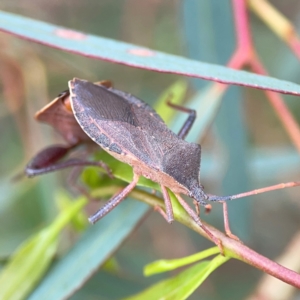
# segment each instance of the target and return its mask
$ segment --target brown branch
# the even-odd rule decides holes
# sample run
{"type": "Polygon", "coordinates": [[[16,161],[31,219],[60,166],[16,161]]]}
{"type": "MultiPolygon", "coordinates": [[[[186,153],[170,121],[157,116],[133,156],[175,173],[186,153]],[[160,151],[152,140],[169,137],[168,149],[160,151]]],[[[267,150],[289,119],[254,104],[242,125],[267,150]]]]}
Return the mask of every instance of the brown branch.
{"type": "MultiPolygon", "coordinates": [[[[281,265],[256,252],[240,242],[230,238],[220,231],[212,226],[202,221],[205,226],[212,232],[214,236],[218,238],[222,243],[225,255],[242,261],[293,286],[299,288],[300,288],[300,274],[288,269],[281,265]]],[[[135,189],[128,195],[131,197],[155,207],[159,206],[163,209],[165,208],[162,199],[154,195],[141,190],[135,189]]],[[[174,210],[174,216],[176,220],[208,239],[210,239],[204,231],[183,211],[178,211],[174,210]]],[[[92,197],[101,197],[108,196],[108,193],[112,194],[120,188],[119,186],[110,186],[109,190],[105,189],[97,189],[92,192],[92,197]]]]}
{"type": "MultiPolygon", "coordinates": [[[[260,281],[256,289],[253,293],[247,300],[271,299],[273,300],[288,299],[292,299],[293,295],[295,294],[296,290],[293,286],[285,284],[284,282],[279,281],[275,278],[266,274],[265,274],[260,281]]],[[[299,272],[300,270],[300,258],[299,254],[300,244],[300,230],[294,236],[282,254],[275,260],[279,263],[287,266],[293,270],[299,272]]]]}
{"type": "MultiPolygon", "coordinates": [[[[276,113],[287,133],[296,148],[300,153],[300,130],[299,125],[286,105],[283,99],[279,94],[272,92],[268,91],[264,91],[269,101],[273,107],[276,113]]],[[[257,57],[253,56],[250,62],[250,66],[256,73],[261,74],[268,75],[268,74],[263,65],[257,57]]]]}

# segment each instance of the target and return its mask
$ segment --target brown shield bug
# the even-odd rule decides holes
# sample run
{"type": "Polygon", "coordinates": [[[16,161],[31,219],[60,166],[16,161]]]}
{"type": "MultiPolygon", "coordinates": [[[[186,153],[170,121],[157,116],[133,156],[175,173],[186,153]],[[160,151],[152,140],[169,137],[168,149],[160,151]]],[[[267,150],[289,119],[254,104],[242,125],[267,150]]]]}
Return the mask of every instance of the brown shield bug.
{"type": "Polygon", "coordinates": [[[196,117],[196,111],[169,103],[171,107],[190,114],[178,134],[173,133],[166,125],[157,113],[147,104],[132,95],[113,88],[99,85],[75,78],[69,82],[70,96],[71,105],[76,119],[83,130],[92,140],[117,159],[128,164],[133,167],[133,181],[118,194],[114,196],[89,219],[90,223],[95,223],[109,212],[124,199],[137,184],[140,176],[144,176],[160,184],[167,212],[160,211],[169,223],[174,220],[172,206],[167,188],[174,193],[179,202],[191,217],[208,235],[219,247],[222,252],[222,247],[219,240],[203,225],[199,217],[199,204],[208,208],[207,201],[223,202],[224,208],[224,221],[226,234],[237,239],[230,231],[228,218],[226,201],[281,188],[297,186],[300,182],[290,182],[231,196],[219,196],[206,194],[200,182],[200,170],[201,148],[199,144],[186,142],[184,139],[188,133],[196,117]],[[194,200],[198,215],[189,205],[180,195],[186,195],[194,200]]]}
{"type": "Polygon", "coordinates": [[[205,194],[199,180],[201,150],[200,145],[186,142],[184,138],[188,133],[196,117],[195,111],[191,110],[169,103],[171,107],[189,113],[189,117],[177,135],[170,130],[156,112],[148,105],[134,96],[110,87],[99,86],[89,82],[74,78],[69,84],[71,105],[76,119],[83,130],[89,137],[106,151],[119,160],[133,166],[133,180],[126,188],[112,198],[92,216],[88,219],[91,223],[95,223],[109,212],[124,199],[137,184],[140,176],[148,178],[160,184],[166,207],[166,212],[159,210],[170,224],[174,219],[171,201],[167,189],[168,188],[174,193],[180,203],[192,218],[210,237],[217,245],[221,244],[202,223],[198,215],[190,207],[181,196],[181,194],[187,195],[200,204],[206,206],[209,196],[205,194]]]}
{"type": "Polygon", "coordinates": [[[171,201],[167,189],[173,192],[181,205],[193,219],[219,247],[222,253],[222,246],[219,240],[202,223],[199,217],[199,205],[209,208],[207,201],[222,202],[224,209],[224,220],[225,230],[228,236],[237,239],[230,231],[228,218],[226,201],[287,187],[299,186],[300,182],[293,182],[281,184],[231,196],[218,196],[205,193],[200,182],[200,171],[201,149],[200,144],[190,143],[184,140],[194,122],[196,115],[195,111],[171,103],[167,103],[175,109],[188,113],[189,115],[178,134],[173,133],[166,125],[158,114],[148,105],[134,96],[113,88],[110,84],[93,83],[75,78],[69,82],[69,90],[61,94],[42,111],[37,113],[37,119],[49,123],[60,132],[68,143],[68,147],[56,146],[40,152],[26,168],[26,173],[30,176],[36,175],[71,166],[100,165],[104,163],[73,160],[59,162],[70,150],[82,143],[89,143],[93,141],[117,159],[132,166],[133,170],[133,181],[118,194],[114,196],[107,202],[93,215],[89,219],[90,223],[95,223],[108,213],[124,199],[137,184],[141,175],[148,178],[160,185],[165,203],[166,213],[162,209],[158,210],[170,224],[174,219],[171,201]],[[197,213],[186,202],[181,195],[186,195],[193,199],[197,213]],[[45,160],[44,155],[49,158],[45,160]]]}

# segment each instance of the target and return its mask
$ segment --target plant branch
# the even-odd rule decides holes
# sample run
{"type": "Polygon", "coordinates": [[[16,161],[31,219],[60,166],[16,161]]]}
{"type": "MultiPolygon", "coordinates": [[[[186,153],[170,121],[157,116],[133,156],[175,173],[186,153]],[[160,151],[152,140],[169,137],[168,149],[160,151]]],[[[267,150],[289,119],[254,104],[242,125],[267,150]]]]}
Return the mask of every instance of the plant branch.
{"type": "MultiPolygon", "coordinates": [[[[297,122],[286,105],[283,99],[279,94],[272,92],[268,91],[264,91],[269,101],[273,107],[277,115],[291,140],[296,148],[300,153],[300,130],[299,126],[297,122]]],[[[257,73],[267,75],[267,71],[265,69],[263,65],[257,57],[253,57],[250,63],[251,68],[257,73]]]]}
{"type": "MultiPolygon", "coordinates": [[[[246,3],[245,0],[232,0],[235,22],[235,26],[237,33],[237,47],[227,65],[229,67],[236,69],[241,69],[247,66],[250,66],[252,70],[258,74],[264,75],[268,75],[267,71],[259,59],[254,48],[251,36],[249,25],[246,3]]],[[[300,129],[298,124],[289,110],[281,96],[273,92],[265,90],[265,92],[269,101],[276,112],[279,118],[291,140],[300,153],[300,129]]],[[[266,5],[266,1],[261,0],[248,1],[249,5],[253,6],[261,12],[259,13],[267,17],[268,13],[259,6],[262,5],[266,5]]],[[[227,87],[223,85],[223,90],[227,87]]],[[[299,43],[299,51],[300,49],[300,40],[299,43]]],[[[283,23],[282,19],[281,23],[283,23]]],[[[286,25],[287,19],[285,23],[286,25]]]]}
{"type": "MultiPolygon", "coordinates": [[[[296,291],[294,287],[279,281],[275,278],[265,274],[260,281],[256,289],[253,293],[247,300],[272,299],[280,300],[281,299],[292,299],[296,291]]],[[[299,254],[300,244],[300,230],[294,236],[281,255],[276,260],[278,263],[283,264],[298,272],[300,271],[300,258],[299,254]]]]}
{"type": "MultiPolygon", "coordinates": [[[[300,274],[297,273],[269,259],[249,248],[241,242],[230,238],[220,231],[212,226],[202,221],[202,222],[213,234],[216,237],[220,240],[223,246],[225,256],[227,256],[238,259],[250,265],[287,283],[295,287],[300,288],[300,274]]],[[[141,190],[135,189],[128,196],[155,207],[160,206],[163,210],[165,207],[162,199],[154,195],[141,190]]],[[[174,210],[174,216],[176,220],[208,239],[210,239],[206,233],[185,213],[181,211],[174,210]]],[[[110,189],[97,189],[92,192],[92,197],[104,197],[114,193],[120,189],[120,185],[110,186],[110,189]]]]}

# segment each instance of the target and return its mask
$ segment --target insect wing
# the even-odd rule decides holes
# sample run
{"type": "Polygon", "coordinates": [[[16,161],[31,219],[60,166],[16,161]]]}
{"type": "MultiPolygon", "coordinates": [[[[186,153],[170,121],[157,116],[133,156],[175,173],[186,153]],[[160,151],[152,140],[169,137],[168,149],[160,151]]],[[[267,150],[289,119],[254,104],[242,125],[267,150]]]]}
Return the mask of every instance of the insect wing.
{"type": "Polygon", "coordinates": [[[170,131],[162,120],[155,112],[152,108],[140,100],[131,95],[125,93],[114,89],[108,89],[83,80],[75,79],[69,82],[73,109],[75,117],[85,132],[97,143],[107,150],[110,150],[119,154],[131,153],[137,158],[158,169],[165,150],[169,150],[173,143],[174,134],[170,131]],[[167,137],[163,144],[161,141],[165,131],[171,139],[167,137]]]}
{"type": "Polygon", "coordinates": [[[38,121],[49,124],[51,126],[56,129],[56,131],[60,133],[71,146],[80,142],[91,142],[90,138],[85,134],[74,117],[73,113],[71,111],[67,110],[64,104],[64,100],[70,95],[68,90],[59,94],[57,98],[56,98],[48,104],[42,109],[36,113],[35,117],[38,121]]]}

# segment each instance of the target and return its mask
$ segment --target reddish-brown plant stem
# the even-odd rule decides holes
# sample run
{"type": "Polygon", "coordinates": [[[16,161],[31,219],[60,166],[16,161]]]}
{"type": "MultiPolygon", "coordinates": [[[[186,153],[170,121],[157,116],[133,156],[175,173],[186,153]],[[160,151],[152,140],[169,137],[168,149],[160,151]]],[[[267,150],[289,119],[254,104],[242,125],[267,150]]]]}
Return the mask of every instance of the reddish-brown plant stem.
{"type": "MultiPolygon", "coordinates": [[[[300,274],[288,269],[281,265],[256,252],[240,242],[234,239],[230,238],[220,231],[212,226],[202,221],[203,225],[218,239],[221,241],[225,255],[238,259],[289,284],[298,288],[300,288],[300,274]]],[[[133,190],[130,194],[131,197],[146,203],[154,207],[159,207],[164,208],[164,202],[158,197],[141,190],[133,190]]],[[[174,215],[175,219],[205,237],[211,240],[211,239],[203,229],[195,222],[190,217],[190,216],[182,211],[175,210],[174,215]]],[[[106,196],[101,193],[102,189],[99,189],[96,194],[99,197],[106,196]]]]}
{"type": "Polygon", "coordinates": [[[245,2],[244,0],[232,0],[233,12],[234,19],[235,23],[235,27],[237,38],[237,48],[235,52],[237,52],[242,49],[246,58],[245,57],[245,61],[250,57],[253,50],[253,46],[249,25],[248,15],[245,2]]]}
{"type": "Polygon", "coordinates": [[[300,41],[298,37],[297,36],[293,36],[290,40],[289,44],[294,53],[298,58],[299,60],[300,58],[300,41]]]}
{"type": "MultiPolygon", "coordinates": [[[[237,47],[232,57],[228,62],[227,66],[237,69],[241,69],[246,66],[250,66],[256,73],[263,75],[268,75],[263,65],[256,54],[253,45],[250,31],[247,10],[246,5],[246,1],[242,0],[232,0],[234,17],[235,21],[235,26],[237,34],[237,47]]],[[[291,140],[300,153],[300,130],[296,121],[284,102],[281,96],[276,93],[269,91],[265,91],[267,97],[277,114],[288,134],[291,140]]]]}
{"type": "MultiPolygon", "coordinates": [[[[262,256],[238,242],[230,239],[220,232],[208,225],[207,225],[215,235],[221,239],[224,246],[225,252],[227,254],[242,260],[296,287],[300,288],[300,275],[279,265],[268,259],[262,256]]],[[[250,37],[246,9],[244,0],[233,0],[234,13],[236,22],[236,26],[238,33],[238,48],[232,57],[228,65],[233,68],[240,68],[247,64],[254,64],[255,59],[254,57],[252,43],[250,37]]],[[[194,226],[196,231],[202,231],[195,223],[194,226]]],[[[47,46],[54,47],[56,45],[49,45],[47,46]]],[[[190,76],[192,75],[186,74],[184,74],[190,76]]],[[[189,222],[193,222],[190,219],[189,222]]]]}
{"type": "MultiPolygon", "coordinates": [[[[237,38],[237,47],[227,65],[229,67],[237,69],[241,69],[246,66],[250,66],[254,71],[260,74],[268,74],[259,60],[255,52],[252,41],[250,31],[246,6],[246,2],[243,0],[232,0],[237,38]]],[[[218,238],[220,239],[224,247],[224,251],[228,250],[232,256],[241,260],[277,278],[298,288],[300,288],[300,275],[295,272],[290,270],[259,254],[236,241],[225,236],[221,237],[219,232],[209,226],[209,230],[218,238]]],[[[278,115],[292,141],[300,153],[300,132],[299,127],[281,97],[276,93],[265,91],[268,98],[278,115]]],[[[225,85],[220,85],[220,87],[223,91],[228,87],[225,85]]]]}
{"type": "MultiPolygon", "coordinates": [[[[272,92],[268,91],[264,91],[268,99],[273,107],[284,127],[293,143],[300,153],[300,130],[298,124],[289,110],[285,103],[283,99],[279,94],[272,92]]],[[[257,57],[255,59],[253,58],[250,63],[251,68],[257,73],[267,75],[267,72],[262,64],[257,57]]]]}
{"type": "MultiPolygon", "coordinates": [[[[249,248],[240,242],[228,237],[218,230],[211,226],[203,222],[203,223],[215,237],[217,237],[222,243],[225,255],[227,255],[243,261],[248,264],[285,282],[294,286],[295,287],[300,288],[300,274],[286,268],[249,248]]],[[[189,220],[189,227],[203,235],[209,238],[200,228],[196,223],[191,224],[192,220],[189,220]]]]}

